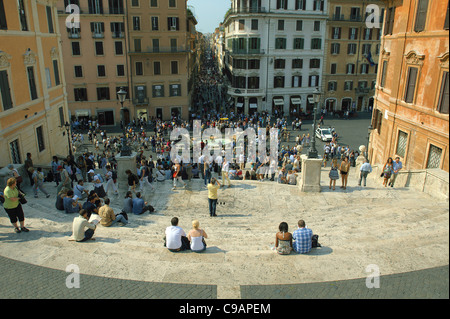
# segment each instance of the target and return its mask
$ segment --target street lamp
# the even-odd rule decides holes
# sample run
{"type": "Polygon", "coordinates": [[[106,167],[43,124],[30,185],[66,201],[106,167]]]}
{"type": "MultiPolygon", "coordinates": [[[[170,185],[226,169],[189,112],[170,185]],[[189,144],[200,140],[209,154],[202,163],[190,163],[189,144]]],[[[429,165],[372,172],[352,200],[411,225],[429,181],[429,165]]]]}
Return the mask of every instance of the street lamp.
{"type": "Polygon", "coordinates": [[[70,157],[72,158],[73,156],[71,143],[70,134],[71,136],[70,131],[71,126],[67,121],[64,125],[64,127],[65,127],[68,140],[69,152],[70,157]]]}
{"type": "Polygon", "coordinates": [[[318,158],[318,153],[316,149],[315,141],[316,127],[316,117],[317,113],[318,105],[320,101],[321,95],[319,88],[315,88],[317,89],[313,92],[314,108],[314,115],[313,130],[313,134],[310,148],[307,155],[308,157],[313,159],[318,158]]]}
{"type": "Polygon", "coordinates": [[[123,125],[123,134],[121,152],[121,156],[130,156],[131,154],[131,150],[128,145],[126,134],[126,128],[124,120],[124,109],[123,105],[125,101],[127,93],[127,90],[126,92],[122,86],[117,93],[117,94],[119,101],[121,104],[121,121],[123,125]]]}

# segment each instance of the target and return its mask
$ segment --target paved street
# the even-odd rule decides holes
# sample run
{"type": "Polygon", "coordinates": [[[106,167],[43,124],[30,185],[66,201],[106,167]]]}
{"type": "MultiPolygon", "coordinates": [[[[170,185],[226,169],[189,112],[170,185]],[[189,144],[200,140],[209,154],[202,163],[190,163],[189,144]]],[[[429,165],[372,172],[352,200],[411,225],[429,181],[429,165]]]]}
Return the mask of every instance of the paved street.
{"type": "MultiPolygon", "coordinates": [[[[12,260],[4,257],[0,257],[0,272],[4,275],[0,276],[0,299],[112,299],[116,298],[123,299],[213,299],[217,298],[217,286],[143,282],[130,280],[124,280],[87,275],[80,275],[80,288],[67,289],[66,280],[70,273],[12,260]],[[22,278],[19,285],[17,278],[22,278]]],[[[381,276],[379,289],[368,289],[365,284],[365,279],[360,279],[329,282],[288,285],[252,285],[240,287],[242,299],[368,299],[412,298],[449,299],[449,267],[445,266],[400,274],[381,276]]]]}

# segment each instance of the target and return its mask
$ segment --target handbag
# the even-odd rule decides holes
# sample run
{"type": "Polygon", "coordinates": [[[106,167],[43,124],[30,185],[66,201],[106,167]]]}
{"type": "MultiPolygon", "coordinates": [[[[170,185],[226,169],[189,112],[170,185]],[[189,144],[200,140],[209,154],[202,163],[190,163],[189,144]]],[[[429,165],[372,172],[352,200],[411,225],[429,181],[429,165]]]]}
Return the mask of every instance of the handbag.
{"type": "Polygon", "coordinates": [[[26,204],[27,202],[27,201],[24,195],[22,194],[24,193],[19,192],[19,202],[22,204],[26,204]]]}
{"type": "Polygon", "coordinates": [[[23,180],[22,176],[19,175],[16,179],[16,182],[20,184],[21,182],[22,184],[23,180]]]}

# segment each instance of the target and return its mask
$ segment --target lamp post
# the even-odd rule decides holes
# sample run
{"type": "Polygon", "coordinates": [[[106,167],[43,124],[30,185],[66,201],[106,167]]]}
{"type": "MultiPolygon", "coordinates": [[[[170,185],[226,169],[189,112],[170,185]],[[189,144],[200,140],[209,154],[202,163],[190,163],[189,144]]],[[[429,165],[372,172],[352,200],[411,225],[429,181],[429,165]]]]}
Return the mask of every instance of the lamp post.
{"type": "Polygon", "coordinates": [[[131,154],[131,150],[128,145],[126,134],[126,128],[124,120],[124,109],[123,105],[126,98],[127,92],[127,90],[126,92],[122,86],[117,93],[117,94],[119,101],[121,104],[121,121],[123,125],[123,134],[121,152],[121,156],[130,156],[131,154]]]}
{"type": "Polygon", "coordinates": [[[312,159],[318,158],[318,154],[315,143],[316,125],[316,117],[317,113],[318,105],[320,101],[321,95],[319,88],[315,88],[317,89],[313,92],[314,108],[314,113],[313,132],[311,146],[307,153],[308,158],[314,158],[312,159]]]}
{"type": "Polygon", "coordinates": [[[67,121],[64,125],[64,127],[65,127],[68,140],[69,152],[70,157],[72,158],[73,156],[72,148],[71,143],[70,134],[71,136],[70,131],[70,125],[67,121]]]}

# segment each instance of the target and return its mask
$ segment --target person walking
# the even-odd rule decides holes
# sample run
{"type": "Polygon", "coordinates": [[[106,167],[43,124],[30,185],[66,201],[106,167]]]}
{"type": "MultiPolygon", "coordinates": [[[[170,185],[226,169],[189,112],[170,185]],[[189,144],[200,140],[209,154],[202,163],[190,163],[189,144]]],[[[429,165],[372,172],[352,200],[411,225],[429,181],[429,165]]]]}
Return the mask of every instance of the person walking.
{"type": "Polygon", "coordinates": [[[26,156],[27,157],[24,163],[24,166],[27,173],[29,177],[30,181],[30,185],[33,186],[34,182],[33,178],[32,177],[32,173],[30,173],[29,169],[34,166],[33,163],[31,156],[32,157],[31,153],[27,153],[26,156]]]}
{"type": "Polygon", "coordinates": [[[38,199],[38,188],[46,195],[46,199],[50,197],[50,195],[44,187],[43,180],[44,180],[44,176],[42,172],[42,168],[40,167],[36,169],[32,167],[29,169],[32,174],[32,177],[34,182],[33,187],[34,197],[38,199]]]}
{"type": "Polygon", "coordinates": [[[221,186],[221,184],[215,179],[217,178],[211,178],[211,182],[207,185],[208,191],[208,196],[209,208],[210,216],[213,217],[217,216],[216,213],[216,209],[218,197],[218,190],[221,186]]]}
{"type": "Polygon", "coordinates": [[[22,207],[22,205],[19,200],[19,195],[20,191],[16,186],[16,179],[12,177],[7,180],[7,185],[3,192],[5,201],[3,204],[3,206],[9,218],[11,223],[14,227],[16,233],[26,232],[30,231],[25,227],[25,222],[24,213],[22,207]],[[20,229],[17,223],[18,220],[20,224],[20,229]]]}
{"type": "Polygon", "coordinates": [[[225,157],[223,160],[223,162],[221,171],[222,179],[222,183],[225,187],[225,181],[229,182],[228,183],[228,187],[231,187],[231,183],[229,177],[229,163],[225,157]]]}
{"type": "Polygon", "coordinates": [[[105,189],[105,193],[108,194],[108,191],[112,188],[114,192],[114,195],[119,195],[118,189],[116,184],[117,178],[117,176],[115,176],[113,171],[110,165],[108,165],[106,166],[107,172],[105,175],[106,181],[107,181],[105,189]]]}
{"type": "Polygon", "coordinates": [[[391,177],[393,170],[393,161],[391,157],[389,157],[383,168],[382,176],[384,177],[383,186],[386,187],[387,187],[388,181],[391,177]]]}
{"type": "Polygon", "coordinates": [[[175,190],[177,187],[177,182],[183,184],[183,187],[186,187],[186,182],[185,184],[182,180],[181,171],[181,166],[179,160],[175,159],[175,163],[173,167],[174,171],[173,176],[173,186],[172,190],[175,190]]]}
{"type": "Polygon", "coordinates": [[[350,163],[348,157],[349,156],[344,156],[339,168],[342,180],[342,184],[341,188],[346,189],[350,167],[350,163]]]}
{"type": "Polygon", "coordinates": [[[393,171],[389,182],[389,186],[392,187],[393,187],[399,172],[402,168],[402,162],[400,161],[400,157],[397,156],[394,161],[393,164],[393,171]]]}
{"type": "Polygon", "coordinates": [[[332,160],[331,167],[329,174],[330,182],[329,188],[333,187],[333,190],[335,190],[335,186],[336,182],[339,178],[338,166],[336,157],[332,160]]]}
{"type": "Polygon", "coordinates": [[[364,180],[364,188],[366,185],[366,181],[368,174],[372,172],[372,168],[368,160],[366,158],[360,168],[360,176],[358,184],[358,186],[361,186],[362,180],[364,180]]]}

